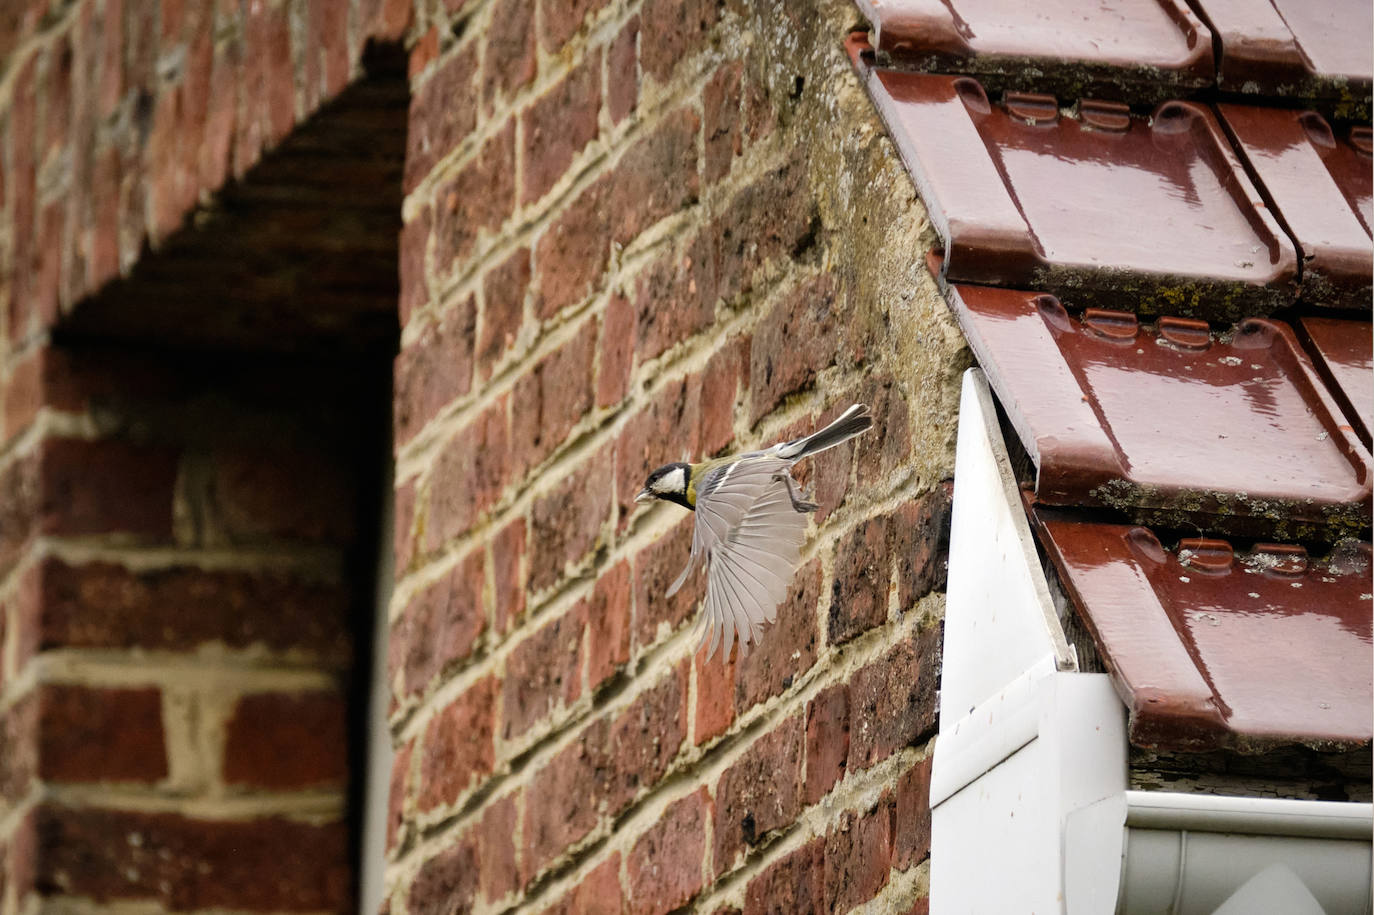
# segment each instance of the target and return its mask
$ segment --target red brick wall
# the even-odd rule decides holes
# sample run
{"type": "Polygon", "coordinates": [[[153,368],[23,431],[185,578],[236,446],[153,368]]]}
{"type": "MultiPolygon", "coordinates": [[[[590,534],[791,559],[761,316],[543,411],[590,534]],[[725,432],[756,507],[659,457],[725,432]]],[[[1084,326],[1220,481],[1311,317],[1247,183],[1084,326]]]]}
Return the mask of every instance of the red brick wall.
{"type": "Polygon", "coordinates": [[[0,913],[75,900],[152,902],[166,909],[347,910],[351,905],[343,715],[353,649],[366,446],[353,437],[370,386],[357,367],[286,364],[266,370],[140,357],[127,345],[76,345],[51,334],[82,300],[165,244],[203,194],[240,175],[354,76],[368,37],[405,38],[412,82],[399,256],[401,351],[395,363],[396,563],[389,668],[395,745],[387,867],[392,912],[530,910],[842,911],[876,897],[896,911],[920,911],[927,883],[929,738],[934,729],[945,522],[962,343],[920,262],[934,235],[839,46],[855,15],[847,1],[559,0],[189,2],[39,1],[0,16],[0,389],[0,735],[0,913]],[[687,555],[690,522],[671,505],[637,511],[629,497],[653,464],[765,443],[817,426],[856,399],[873,404],[880,428],[801,470],[822,505],[792,592],[760,650],[746,659],[704,661],[690,632],[702,583],[662,597],[687,555]]]}
{"type": "Polygon", "coordinates": [[[384,415],[384,376],[357,381],[257,359],[151,360],[122,346],[65,345],[42,348],[17,369],[30,382],[6,389],[7,416],[30,415],[25,432],[10,442],[0,466],[8,507],[0,572],[0,845],[6,865],[0,911],[18,912],[39,895],[60,908],[64,900],[154,901],[169,909],[346,910],[354,899],[353,851],[347,797],[350,768],[348,705],[353,682],[355,620],[370,613],[368,577],[354,574],[370,497],[380,482],[374,454],[384,415]]]}
{"type": "Polygon", "coordinates": [[[880,896],[895,911],[923,911],[927,881],[929,738],[934,733],[955,381],[967,358],[920,263],[930,228],[839,48],[854,12],[846,3],[470,0],[415,45],[402,246],[402,351],[396,362],[397,582],[391,609],[391,723],[399,750],[391,787],[390,912],[520,911],[843,911],[880,896]],[[791,593],[756,654],[706,662],[691,631],[704,581],[696,579],[671,601],[662,595],[688,557],[691,521],[674,505],[642,510],[631,498],[653,465],[776,440],[823,423],[855,400],[873,404],[879,428],[802,469],[823,506],[791,593]]]}
{"type": "MultiPolygon", "coordinates": [[[[386,376],[357,359],[343,364],[166,350],[154,339],[99,343],[75,338],[63,326],[78,305],[166,245],[203,194],[246,175],[264,154],[356,76],[369,38],[399,40],[415,20],[409,2],[238,2],[117,0],[29,1],[0,11],[0,891],[2,913],[126,901],[172,909],[348,911],[355,889],[348,787],[350,773],[348,699],[356,690],[354,632],[370,629],[371,540],[387,394],[386,376]]],[[[180,329],[205,313],[226,314],[216,288],[131,286],[129,299],[180,329]]]]}

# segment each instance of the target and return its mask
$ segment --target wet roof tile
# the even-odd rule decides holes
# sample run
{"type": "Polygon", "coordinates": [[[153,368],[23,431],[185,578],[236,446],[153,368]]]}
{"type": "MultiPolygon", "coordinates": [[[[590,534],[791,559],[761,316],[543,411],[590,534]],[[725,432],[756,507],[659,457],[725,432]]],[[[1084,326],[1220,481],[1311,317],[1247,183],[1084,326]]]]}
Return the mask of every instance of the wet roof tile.
{"type": "Polygon", "coordinates": [[[1297,331],[1306,343],[1316,365],[1330,390],[1366,447],[1371,446],[1371,434],[1374,430],[1374,330],[1369,322],[1316,317],[1303,317],[1297,323],[1297,331]]]}
{"type": "Polygon", "coordinates": [[[1286,323],[1252,318],[1218,332],[1198,320],[1166,317],[1144,326],[1131,313],[1091,309],[1075,317],[1050,295],[976,286],[951,286],[948,295],[962,329],[1037,470],[1035,499],[1042,504],[1104,506],[1127,511],[1134,517],[1261,537],[1337,536],[1367,530],[1371,503],[1371,456],[1349,426],[1286,323]]]}
{"type": "Polygon", "coordinates": [[[861,53],[855,64],[868,73],[869,87],[944,242],[944,278],[952,282],[986,283],[1047,290],[1074,306],[1121,300],[1121,292],[1133,293],[1133,309],[1230,320],[1291,304],[1296,294],[1297,254],[1246,176],[1210,110],[1192,103],[1166,102],[1148,120],[1129,115],[1123,106],[1084,102],[1072,117],[1061,112],[1053,98],[1010,94],[994,105],[973,78],[908,73],[867,66],[861,53]]]}
{"type": "Polygon", "coordinates": [[[1001,0],[857,0],[873,27],[875,46],[904,67],[981,75],[1009,88],[1029,88],[1033,81],[1038,91],[1082,94],[1090,87],[1110,88],[1113,99],[1160,101],[1169,94],[1213,84],[1215,78],[1212,33],[1182,0],[1127,0],[1111,4],[1084,4],[1068,0],[1046,0],[1034,4],[1001,0]]]}
{"type": "Polygon", "coordinates": [[[1130,710],[1130,738],[1138,746],[1177,749],[1202,749],[1225,746],[1250,752],[1294,743],[1330,750],[1370,741],[1372,732],[1370,545],[1346,540],[1327,556],[1310,559],[1302,547],[1260,544],[1242,553],[1223,540],[1185,540],[1169,550],[1146,528],[1063,520],[1038,509],[1036,513],[1049,553],[1130,710]]]}
{"type": "Polygon", "coordinates": [[[1309,304],[1369,309],[1374,258],[1371,249],[1371,163],[1367,128],[1360,128],[1356,137],[1336,136],[1328,122],[1315,112],[1226,104],[1219,106],[1220,113],[1283,223],[1299,246],[1302,259],[1301,298],[1309,304]]]}
{"type": "Polygon", "coordinates": [[[1223,89],[1261,95],[1330,98],[1337,100],[1339,115],[1368,117],[1374,58],[1369,36],[1374,28],[1374,14],[1367,0],[1200,0],[1198,6],[1218,37],[1221,45],[1219,84],[1223,89]]]}

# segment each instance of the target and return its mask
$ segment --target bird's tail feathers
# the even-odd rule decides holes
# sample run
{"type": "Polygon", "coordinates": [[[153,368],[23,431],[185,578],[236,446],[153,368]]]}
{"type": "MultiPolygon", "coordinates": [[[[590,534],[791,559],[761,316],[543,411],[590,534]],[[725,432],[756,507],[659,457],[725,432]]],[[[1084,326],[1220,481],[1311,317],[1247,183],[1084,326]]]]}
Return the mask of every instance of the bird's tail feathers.
{"type": "Polygon", "coordinates": [[[779,447],[777,453],[779,457],[796,461],[840,444],[868,430],[874,423],[868,406],[863,404],[854,404],[829,425],[811,435],[788,442],[779,447]]]}

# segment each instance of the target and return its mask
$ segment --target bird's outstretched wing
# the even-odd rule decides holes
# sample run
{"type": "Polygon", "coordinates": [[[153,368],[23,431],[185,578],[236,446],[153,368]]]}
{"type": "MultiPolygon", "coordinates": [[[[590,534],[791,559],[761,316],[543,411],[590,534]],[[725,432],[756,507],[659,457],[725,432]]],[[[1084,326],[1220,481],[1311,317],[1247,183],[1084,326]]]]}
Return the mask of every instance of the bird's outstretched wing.
{"type": "Polygon", "coordinates": [[[766,453],[755,453],[712,473],[698,489],[692,555],[687,568],[669,593],[673,593],[702,558],[709,562],[703,641],[711,640],[710,657],[722,640],[727,656],[735,633],[739,635],[742,655],[747,653],[750,642],[757,643],[764,623],[776,619],[776,607],[787,594],[805,536],[807,516],[795,509],[789,488],[791,462],[766,453]]]}

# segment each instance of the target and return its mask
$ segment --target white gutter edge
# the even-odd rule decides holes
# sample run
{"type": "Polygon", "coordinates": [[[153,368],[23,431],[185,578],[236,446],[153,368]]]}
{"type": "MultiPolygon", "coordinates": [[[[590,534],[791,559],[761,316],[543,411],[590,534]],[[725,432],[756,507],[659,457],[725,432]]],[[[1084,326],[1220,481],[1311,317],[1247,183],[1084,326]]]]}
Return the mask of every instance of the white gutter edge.
{"type": "Polygon", "coordinates": [[[1244,797],[1129,790],[1125,792],[1127,804],[1126,826],[1132,828],[1370,841],[1374,836],[1374,805],[1364,803],[1244,797]]]}

